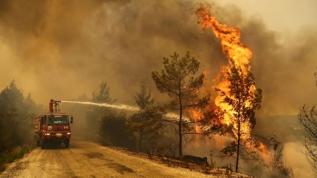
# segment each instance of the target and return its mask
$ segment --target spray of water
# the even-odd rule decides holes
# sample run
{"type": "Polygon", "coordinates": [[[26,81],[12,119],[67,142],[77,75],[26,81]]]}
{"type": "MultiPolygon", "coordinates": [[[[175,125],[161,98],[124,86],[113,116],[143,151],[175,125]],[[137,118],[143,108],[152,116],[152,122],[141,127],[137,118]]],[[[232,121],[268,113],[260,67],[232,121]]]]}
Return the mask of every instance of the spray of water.
{"type": "Polygon", "coordinates": [[[101,103],[89,102],[75,101],[71,101],[63,100],[60,102],[65,103],[81,104],[84,105],[91,105],[95,106],[111,108],[115,109],[131,111],[139,111],[139,108],[134,106],[127,105],[121,104],[117,104],[101,103]]]}
{"type": "MultiPolygon", "coordinates": [[[[85,105],[89,105],[101,107],[105,107],[115,109],[130,111],[135,112],[140,110],[139,108],[134,106],[122,104],[117,104],[103,103],[99,103],[83,101],[75,101],[63,100],[60,102],[65,103],[80,104],[85,105]]],[[[174,113],[170,112],[169,112],[165,114],[166,117],[174,120],[177,119],[178,119],[178,115],[174,113]]]]}

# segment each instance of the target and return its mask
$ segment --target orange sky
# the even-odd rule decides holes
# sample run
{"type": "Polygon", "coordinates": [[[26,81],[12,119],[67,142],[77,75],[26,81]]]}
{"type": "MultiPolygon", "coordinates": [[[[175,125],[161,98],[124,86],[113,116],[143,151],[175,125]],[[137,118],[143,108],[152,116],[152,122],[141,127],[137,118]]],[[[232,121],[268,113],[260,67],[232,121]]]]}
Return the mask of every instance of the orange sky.
{"type": "Polygon", "coordinates": [[[243,12],[250,16],[251,16],[263,19],[268,26],[270,28],[276,31],[284,33],[290,33],[297,32],[305,27],[312,27],[317,28],[317,19],[316,21],[317,13],[317,0],[217,0],[216,2],[223,5],[228,5],[233,4],[241,8],[243,12]]]}

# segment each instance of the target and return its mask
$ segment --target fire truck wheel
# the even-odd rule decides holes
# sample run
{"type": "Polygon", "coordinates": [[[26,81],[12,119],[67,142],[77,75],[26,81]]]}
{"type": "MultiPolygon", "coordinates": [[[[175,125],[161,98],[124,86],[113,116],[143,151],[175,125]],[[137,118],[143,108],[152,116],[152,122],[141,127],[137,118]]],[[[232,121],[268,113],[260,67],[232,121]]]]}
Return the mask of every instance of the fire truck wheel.
{"type": "Polygon", "coordinates": [[[40,146],[40,142],[38,138],[35,136],[33,138],[33,142],[34,146],[40,146]]]}
{"type": "Polygon", "coordinates": [[[46,148],[46,144],[45,141],[42,140],[40,141],[41,149],[45,149],[46,148]]]}
{"type": "Polygon", "coordinates": [[[70,143],[69,139],[68,139],[64,141],[65,147],[68,148],[69,147],[69,143],[70,143]]]}

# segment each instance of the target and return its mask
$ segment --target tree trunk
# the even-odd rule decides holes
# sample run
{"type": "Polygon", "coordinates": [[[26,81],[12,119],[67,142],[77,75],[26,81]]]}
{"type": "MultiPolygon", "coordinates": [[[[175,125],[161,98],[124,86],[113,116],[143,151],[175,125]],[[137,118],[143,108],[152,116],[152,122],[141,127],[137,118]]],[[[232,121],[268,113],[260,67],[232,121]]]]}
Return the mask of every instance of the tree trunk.
{"type": "Polygon", "coordinates": [[[179,101],[179,155],[181,158],[183,154],[182,147],[182,119],[183,109],[182,102],[181,93],[181,89],[179,85],[179,99],[178,97],[179,101]]]}
{"type": "Polygon", "coordinates": [[[179,155],[181,158],[183,154],[182,151],[182,107],[180,107],[180,112],[179,127],[179,155]]]}
{"type": "Polygon", "coordinates": [[[240,118],[238,118],[238,129],[237,138],[238,136],[237,141],[237,146],[236,155],[237,153],[236,160],[236,164],[235,171],[238,172],[239,160],[240,150],[240,146],[241,132],[241,127],[240,118]]]}
{"type": "Polygon", "coordinates": [[[139,137],[139,141],[138,146],[139,148],[139,152],[142,152],[142,145],[143,133],[143,129],[140,129],[139,134],[140,134],[139,137]]]}

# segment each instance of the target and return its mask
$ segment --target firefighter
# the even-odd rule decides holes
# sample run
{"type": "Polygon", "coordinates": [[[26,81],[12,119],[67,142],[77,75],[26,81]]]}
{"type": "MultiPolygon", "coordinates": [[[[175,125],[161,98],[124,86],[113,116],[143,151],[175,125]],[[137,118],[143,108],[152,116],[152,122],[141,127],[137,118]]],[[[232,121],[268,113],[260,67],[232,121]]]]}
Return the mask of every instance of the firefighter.
{"type": "Polygon", "coordinates": [[[51,99],[49,103],[49,112],[52,113],[54,112],[54,103],[55,103],[53,99],[51,99]]]}

